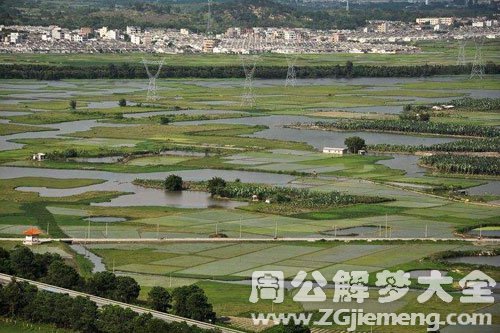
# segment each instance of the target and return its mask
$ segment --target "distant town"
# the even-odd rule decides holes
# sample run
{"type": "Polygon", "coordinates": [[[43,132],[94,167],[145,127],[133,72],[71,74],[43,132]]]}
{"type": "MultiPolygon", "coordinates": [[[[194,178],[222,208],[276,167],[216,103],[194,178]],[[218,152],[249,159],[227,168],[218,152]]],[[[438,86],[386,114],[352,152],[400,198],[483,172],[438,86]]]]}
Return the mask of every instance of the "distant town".
{"type": "Polygon", "coordinates": [[[365,27],[355,30],[317,30],[302,28],[284,28],[262,27],[245,28],[233,27],[228,29],[223,33],[197,33],[184,29],[158,29],[129,26],[121,30],[104,27],[83,27],[73,30],[58,26],[24,26],[20,25],[6,26],[0,25],[0,53],[114,53],[137,52],[181,54],[187,53],[247,54],[260,53],[377,53],[382,54],[417,53],[421,50],[410,43],[419,41],[461,39],[476,39],[481,38],[494,39],[500,36],[499,20],[488,20],[483,17],[422,17],[411,23],[396,21],[368,21],[365,27]]]}

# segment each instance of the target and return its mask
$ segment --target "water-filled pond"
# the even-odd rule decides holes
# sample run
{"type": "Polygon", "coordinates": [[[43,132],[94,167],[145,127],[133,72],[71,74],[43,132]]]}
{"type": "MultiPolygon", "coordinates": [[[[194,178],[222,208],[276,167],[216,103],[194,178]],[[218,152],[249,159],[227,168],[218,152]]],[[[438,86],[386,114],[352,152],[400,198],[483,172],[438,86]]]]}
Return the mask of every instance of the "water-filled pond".
{"type": "Polygon", "coordinates": [[[90,157],[74,158],[70,159],[77,162],[86,163],[96,163],[111,164],[116,163],[123,159],[123,156],[106,156],[104,157],[90,157]]]}
{"type": "Polygon", "coordinates": [[[94,273],[106,271],[106,268],[103,262],[102,263],[102,258],[96,255],[88,250],[83,246],[78,244],[73,244],[69,246],[77,253],[86,257],[93,264],[92,273],[94,273]]]}
{"type": "Polygon", "coordinates": [[[419,156],[414,155],[396,154],[391,154],[387,156],[394,157],[391,159],[387,159],[378,161],[377,164],[381,164],[393,169],[397,169],[405,171],[405,175],[408,177],[422,177],[426,172],[428,170],[418,165],[419,156]]]}
{"type": "Polygon", "coordinates": [[[500,229],[494,230],[485,230],[473,229],[467,233],[475,236],[488,237],[500,238],[500,229]]]}
{"type": "Polygon", "coordinates": [[[451,258],[445,260],[451,263],[460,263],[476,265],[487,265],[491,266],[500,267],[500,255],[495,255],[497,256],[467,256],[451,258]]]}
{"type": "Polygon", "coordinates": [[[28,139],[55,138],[61,135],[65,135],[74,133],[78,131],[85,131],[97,126],[116,127],[132,126],[129,124],[123,124],[101,123],[97,122],[97,120],[82,120],[78,121],[67,122],[45,125],[42,127],[49,127],[55,129],[50,131],[29,132],[19,133],[10,135],[0,136],[0,151],[17,149],[21,149],[24,145],[19,143],[11,142],[9,140],[28,139]]]}
{"type": "Polygon", "coordinates": [[[228,200],[215,200],[206,192],[189,191],[175,192],[166,192],[160,189],[146,188],[132,184],[134,179],[149,179],[164,180],[168,175],[176,174],[187,180],[196,181],[205,180],[215,177],[220,177],[231,182],[239,178],[242,182],[253,182],[271,184],[285,185],[293,180],[294,176],[255,172],[206,169],[148,173],[118,173],[89,170],[65,170],[7,167],[0,167],[0,179],[7,179],[32,176],[64,179],[77,178],[104,179],[106,182],[94,185],[67,189],[58,189],[42,187],[18,187],[17,190],[22,191],[36,192],[45,197],[61,197],[80,194],[91,191],[115,191],[129,193],[113,199],[109,202],[96,203],[95,205],[102,206],[170,206],[186,208],[202,208],[215,207],[234,208],[248,203],[228,200]]]}
{"type": "Polygon", "coordinates": [[[359,136],[365,139],[368,144],[380,144],[394,142],[404,145],[428,145],[456,141],[456,138],[441,136],[427,136],[400,134],[367,132],[343,131],[328,131],[286,128],[282,126],[295,123],[310,123],[318,120],[314,118],[301,116],[271,115],[271,116],[237,118],[200,121],[182,122],[173,123],[179,125],[211,124],[215,123],[253,125],[262,125],[270,127],[248,136],[261,138],[300,142],[305,142],[318,149],[325,147],[343,147],[346,138],[352,136],[359,136]]]}

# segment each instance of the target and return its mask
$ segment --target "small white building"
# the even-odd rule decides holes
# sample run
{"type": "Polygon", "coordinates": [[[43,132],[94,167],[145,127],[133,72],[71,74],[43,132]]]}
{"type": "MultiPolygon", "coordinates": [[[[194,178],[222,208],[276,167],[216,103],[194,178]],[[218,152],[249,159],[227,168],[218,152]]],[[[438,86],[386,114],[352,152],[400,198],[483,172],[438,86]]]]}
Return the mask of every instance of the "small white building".
{"type": "Polygon", "coordinates": [[[330,154],[341,155],[345,155],[347,152],[347,148],[340,148],[328,147],[324,147],[323,149],[323,153],[330,154]]]}
{"type": "Polygon", "coordinates": [[[34,155],[33,153],[32,159],[37,161],[41,161],[45,160],[46,156],[46,154],[44,153],[35,153],[34,155]]]}
{"type": "Polygon", "coordinates": [[[23,242],[24,245],[34,245],[41,244],[41,242],[39,238],[39,236],[42,232],[37,228],[32,227],[27,230],[26,230],[22,233],[25,235],[25,239],[23,242]]]}

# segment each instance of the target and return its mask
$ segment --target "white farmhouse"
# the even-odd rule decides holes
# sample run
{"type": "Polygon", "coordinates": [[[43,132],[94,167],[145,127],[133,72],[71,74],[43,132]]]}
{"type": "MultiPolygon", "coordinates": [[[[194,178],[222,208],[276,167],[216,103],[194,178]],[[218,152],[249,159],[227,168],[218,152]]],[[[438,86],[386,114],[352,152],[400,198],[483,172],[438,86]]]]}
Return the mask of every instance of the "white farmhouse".
{"type": "Polygon", "coordinates": [[[341,155],[345,155],[347,152],[347,148],[340,148],[328,147],[324,147],[323,149],[323,153],[330,154],[341,155]]]}

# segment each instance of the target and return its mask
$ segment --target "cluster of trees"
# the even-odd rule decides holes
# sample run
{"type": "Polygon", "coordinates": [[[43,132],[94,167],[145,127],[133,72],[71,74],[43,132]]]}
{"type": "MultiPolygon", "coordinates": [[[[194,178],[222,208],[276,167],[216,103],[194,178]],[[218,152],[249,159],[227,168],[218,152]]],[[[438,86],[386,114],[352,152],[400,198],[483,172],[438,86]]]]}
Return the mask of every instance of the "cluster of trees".
{"type": "Polygon", "coordinates": [[[434,168],[442,172],[450,173],[471,174],[493,175],[497,176],[500,175],[500,158],[494,157],[468,156],[463,155],[441,154],[436,155],[425,156],[420,159],[421,164],[434,168]]]}
{"type": "MultiPolygon", "coordinates": [[[[0,79],[31,79],[48,80],[71,79],[122,79],[145,78],[147,75],[143,66],[126,64],[116,65],[112,63],[106,66],[100,65],[89,66],[59,65],[25,64],[6,64],[0,66],[0,79]]],[[[440,65],[379,66],[363,65],[355,65],[349,61],[343,66],[339,65],[323,66],[312,66],[296,67],[297,78],[325,78],[329,77],[336,78],[365,77],[416,77],[438,75],[453,75],[470,73],[470,66],[440,65]]],[[[244,77],[243,69],[239,65],[217,66],[177,66],[164,66],[164,70],[160,74],[161,78],[174,77],[228,78],[239,78],[244,77]]],[[[277,79],[286,77],[287,66],[261,66],[256,69],[255,76],[259,78],[270,78],[277,79]]],[[[500,65],[488,63],[485,70],[487,74],[500,74],[500,65]]]]}
{"type": "Polygon", "coordinates": [[[314,123],[315,127],[327,130],[332,129],[336,129],[353,131],[366,130],[370,131],[416,133],[423,133],[449,135],[486,137],[491,138],[500,136],[500,129],[494,127],[488,126],[461,124],[454,124],[430,122],[421,121],[419,122],[403,120],[339,120],[335,122],[327,122],[321,121],[314,123]]]}
{"type": "MultiPolygon", "coordinates": [[[[140,290],[140,286],[133,278],[125,276],[118,276],[106,271],[93,274],[87,279],[83,279],[73,267],[66,265],[61,257],[57,254],[35,254],[28,247],[18,246],[10,251],[0,248],[0,272],[57,286],[127,303],[136,303],[140,290]]],[[[166,312],[170,311],[176,315],[207,322],[215,322],[216,315],[203,290],[197,286],[187,286],[173,289],[172,294],[162,287],[153,287],[148,295],[148,303],[155,310],[166,312]]]]}
{"type": "Polygon", "coordinates": [[[403,110],[399,115],[399,119],[405,121],[429,121],[430,119],[429,107],[424,105],[413,105],[409,104],[404,106],[403,110]]]}
{"type": "Polygon", "coordinates": [[[128,303],[136,301],[139,294],[140,288],[136,281],[130,277],[122,276],[117,276],[110,272],[101,272],[93,274],[90,278],[86,280],[82,278],[74,268],[65,264],[62,258],[57,254],[46,253],[42,254],[33,253],[30,249],[26,247],[18,246],[10,251],[0,248],[0,272],[13,275],[24,278],[35,280],[65,288],[83,292],[128,303]]]}
{"type": "Polygon", "coordinates": [[[167,191],[182,191],[183,189],[183,181],[182,177],[175,175],[170,175],[165,179],[164,184],[164,189],[167,191]]]}
{"type": "Polygon", "coordinates": [[[365,140],[357,136],[352,136],[354,137],[349,137],[345,139],[344,143],[346,146],[349,152],[356,154],[359,150],[366,149],[366,144],[365,140]]]}
{"type": "Polygon", "coordinates": [[[155,333],[159,332],[172,333],[200,333],[208,331],[189,326],[184,323],[166,323],[165,321],[153,318],[151,314],[138,314],[132,310],[113,305],[107,305],[100,308],[92,301],[87,298],[79,296],[72,298],[66,294],[54,293],[37,289],[36,287],[25,282],[19,282],[14,279],[4,287],[0,287],[0,316],[7,316],[26,320],[30,322],[52,324],[58,327],[86,333],[155,333]]]}

